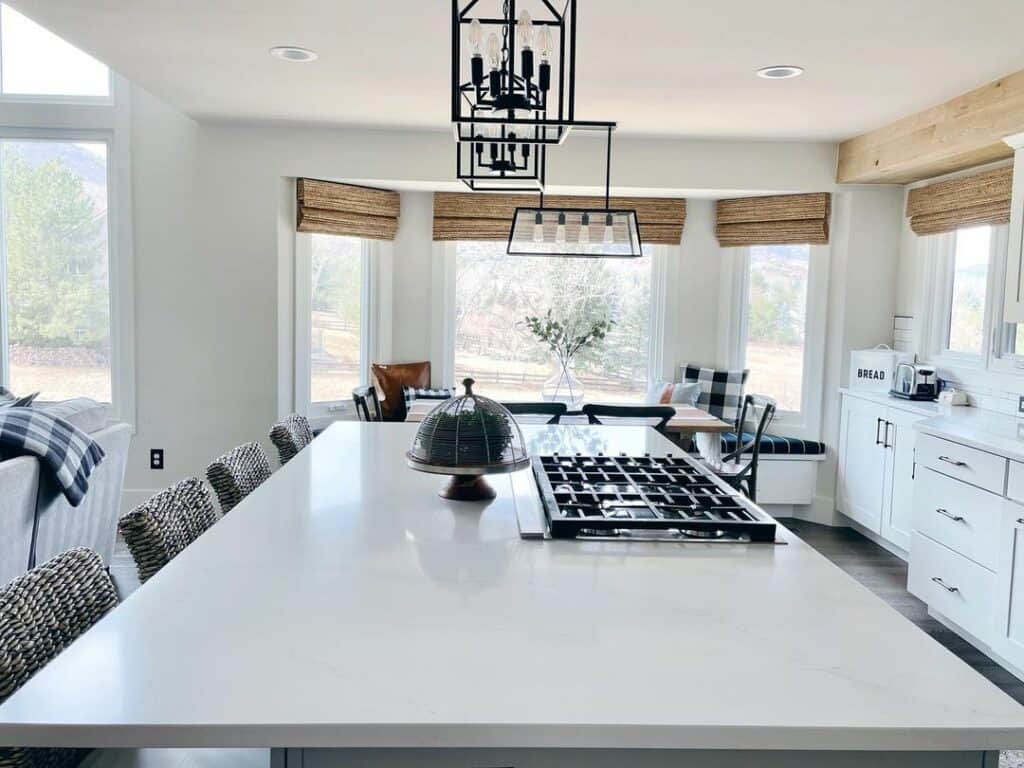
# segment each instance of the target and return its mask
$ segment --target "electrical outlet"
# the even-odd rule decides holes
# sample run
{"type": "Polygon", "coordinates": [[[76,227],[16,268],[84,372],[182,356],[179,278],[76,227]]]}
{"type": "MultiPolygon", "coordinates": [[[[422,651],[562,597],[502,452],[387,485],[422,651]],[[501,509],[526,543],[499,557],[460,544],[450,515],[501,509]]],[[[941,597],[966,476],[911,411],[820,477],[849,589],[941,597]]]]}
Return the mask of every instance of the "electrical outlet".
{"type": "Polygon", "coordinates": [[[153,470],[164,470],[164,450],[159,448],[150,449],[150,468],[153,470]]]}

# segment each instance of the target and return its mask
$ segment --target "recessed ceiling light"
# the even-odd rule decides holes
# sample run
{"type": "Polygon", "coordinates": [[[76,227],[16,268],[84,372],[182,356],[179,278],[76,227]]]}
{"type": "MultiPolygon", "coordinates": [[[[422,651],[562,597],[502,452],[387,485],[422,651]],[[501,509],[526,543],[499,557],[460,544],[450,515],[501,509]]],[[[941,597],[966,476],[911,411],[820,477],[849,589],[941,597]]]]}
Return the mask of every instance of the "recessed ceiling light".
{"type": "Polygon", "coordinates": [[[778,79],[789,79],[797,77],[803,74],[804,70],[802,67],[790,65],[773,65],[757,70],[757,75],[762,78],[775,80],[778,79]]]}
{"type": "Polygon", "coordinates": [[[295,46],[277,46],[269,49],[270,56],[289,62],[309,62],[317,59],[318,55],[315,51],[295,46]]]}

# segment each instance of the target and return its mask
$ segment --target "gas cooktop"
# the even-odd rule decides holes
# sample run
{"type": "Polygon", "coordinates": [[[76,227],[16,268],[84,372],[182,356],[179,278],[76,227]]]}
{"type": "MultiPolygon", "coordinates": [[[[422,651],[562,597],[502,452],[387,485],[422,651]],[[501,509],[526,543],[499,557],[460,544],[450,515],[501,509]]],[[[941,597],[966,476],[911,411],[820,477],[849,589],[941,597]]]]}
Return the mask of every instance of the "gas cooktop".
{"type": "Polygon", "coordinates": [[[652,457],[561,455],[534,456],[532,464],[547,519],[550,538],[648,538],[678,540],[692,539],[743,542],[775,542],[775,522],[760,509],[720,483],[692,461],[681,457],[652,457]]]}

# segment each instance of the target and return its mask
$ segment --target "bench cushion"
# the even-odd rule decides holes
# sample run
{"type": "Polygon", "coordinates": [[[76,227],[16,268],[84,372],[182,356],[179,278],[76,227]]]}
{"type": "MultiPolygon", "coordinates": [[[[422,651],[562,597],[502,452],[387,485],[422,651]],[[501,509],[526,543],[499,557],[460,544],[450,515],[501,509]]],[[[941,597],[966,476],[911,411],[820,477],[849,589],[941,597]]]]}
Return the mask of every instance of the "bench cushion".
{"type": "MultiPolygon", "coordinates": [[[[783,436],[769,435],[764,435],[761,440],[760,451],[762,455],[822,455],[826,453],[826,447],[824,443],[783,436]]],[[[722,451],[728,453],[736,449],[737,443],[737,435],[733,432],[722,433],[722,451]]],[[[743,443],[754,441],[754,433],[743,433],[743,443]]]]}

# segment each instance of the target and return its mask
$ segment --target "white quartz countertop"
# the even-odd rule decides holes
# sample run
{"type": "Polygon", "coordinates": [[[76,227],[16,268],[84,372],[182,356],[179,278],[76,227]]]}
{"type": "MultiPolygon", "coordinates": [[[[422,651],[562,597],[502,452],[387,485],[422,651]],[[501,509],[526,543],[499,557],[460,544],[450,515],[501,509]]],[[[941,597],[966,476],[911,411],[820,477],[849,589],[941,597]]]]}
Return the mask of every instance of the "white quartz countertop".
{"type": "MultiPolygon", "coordinates": [[[[403,462],[415,425],[348,423],[334,425],[0,707],[0,744],[63,746],[494,747],[589,747],[705,749],[978,750],[1024,746],[1024,708],[784,529],[785,545],[613,542],[529,541],[518,538],[514,505],[539,503],[528,474],[497,477],[498,498],[487,505],[444,501],[435,494],[444,478],[412,472],[403,462]]],[[[662,452],[672,448],[652,430],[626,427],[531,427],[524,430],[536,451],[662,452]]]]}
{"type": "Polygon", "coordinates": [[[916,430],[1004,456],[1019,461],[1024,461],[1024,421],[1013,415],[966,406],[942,406],[935,402],[914,402],[891,397],[883,393],[874,393],[844,388],[840,390],[843,394],[864,399],[929,417],[914,424],[916,430]]]}

